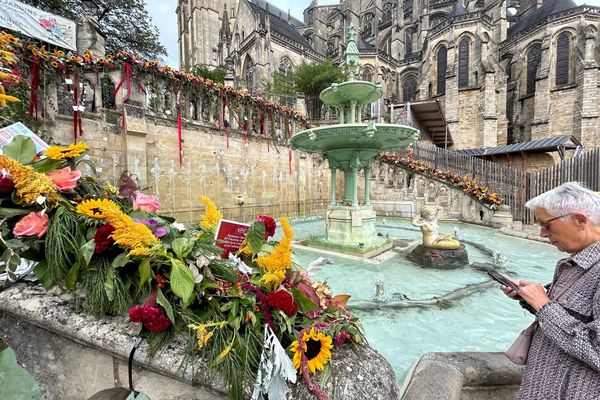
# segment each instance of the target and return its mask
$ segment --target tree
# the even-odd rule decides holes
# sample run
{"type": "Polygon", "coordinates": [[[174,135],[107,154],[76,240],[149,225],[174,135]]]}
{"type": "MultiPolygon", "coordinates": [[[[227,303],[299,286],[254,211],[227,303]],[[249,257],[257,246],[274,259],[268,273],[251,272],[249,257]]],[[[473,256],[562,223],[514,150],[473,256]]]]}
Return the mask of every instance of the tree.
{"type": "Polygon", "coordinates": [[[320,118],[322,102],[319,97],[320,92],[334,83],[338,83],[344,81],[344,76],[343,69],[333,64],[332,60],[328,59],[320,64],[303,64],[293,73],[295,87],[297,91],[302,92],[306,95],[307,105],[307,110],[311,118],[316,119],[320,118]]]}
{"type": "MultiPolygon", "coordinates": [[[[152,24],[144,0],[95,0],[100,9],[98,17],[102,16],[99,23],[102,32],[106,37],[106,53],[114,53],[120,50],[125,50],[131,53],[139,53],[144,59],[157,60],[167,55],[166,48],[160,43],[158,28],[152,24]]],[[[85,14],[81,0],[20,0],[26,3],[41,9],[75,21],[85,14]]]]}
{"type": "Polygon", "coordinates": [[[198,65],[193,68],[191,72],[194,75],[202,77],[206,79],[210,79],[214,82],[218,82],[223,83],[226,75],[228,71],[223,67],[218,67],[211,69],[208,68],[208,66],[203,64],[204,65],[198,65]]]}

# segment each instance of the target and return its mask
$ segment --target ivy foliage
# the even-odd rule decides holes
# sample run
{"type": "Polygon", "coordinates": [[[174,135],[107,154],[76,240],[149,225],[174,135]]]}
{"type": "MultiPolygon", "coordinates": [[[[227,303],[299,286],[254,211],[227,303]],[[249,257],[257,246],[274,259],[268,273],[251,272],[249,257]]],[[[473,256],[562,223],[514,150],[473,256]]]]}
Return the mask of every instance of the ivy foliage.
{"type": "MultiPolygon", "coordinates": [[[[144,58],[157,60],[167,55],[167,49],[160,43],[158,28],[152,24],[151,19],[146,8],[146,2],[142,0],[95,0],[101,10],[95,17],[100,18],[99,24],[102,32],[106,38],[106,53],[115,53],[120,50],[125,50],[133,54],[138,53],[144,58]]],[[[22,0],[23,2],[48,12],[76,21],[86,13],[80,0],[22,0]]]]}

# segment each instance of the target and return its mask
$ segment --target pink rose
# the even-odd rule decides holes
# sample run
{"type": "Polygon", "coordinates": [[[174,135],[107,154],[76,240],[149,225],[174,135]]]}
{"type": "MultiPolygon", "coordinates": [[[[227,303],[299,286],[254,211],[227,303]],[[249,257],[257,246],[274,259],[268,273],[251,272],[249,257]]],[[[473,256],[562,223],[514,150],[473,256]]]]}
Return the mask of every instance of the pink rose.
{"type": "Polygon", "coordinates": [[[155,212],[160,208],[160,204],[156,198],[157,197],[146,195],[140,192],[136,192],[136,197],[132,200],[133,206],[133,210],[139,209],[145,212],[155,212]]]}
{"type": "Polygon", "coordinates": [[[76,170],[72,171],[70,167],[66,167],[61,169],[49,172],[47,174],[52,180],[58,189],[62,191],[71,190],[76,187],[77,183],[81,176],[81,172],[76,170]]]}
{"type": "Polygon", "coordinates": [[[39,212],[31,212],[16,223],[12,233],[16,236],[36,236],[40,238],[46,233],[48,226],[49,218],[45,213],[39,212]]]}

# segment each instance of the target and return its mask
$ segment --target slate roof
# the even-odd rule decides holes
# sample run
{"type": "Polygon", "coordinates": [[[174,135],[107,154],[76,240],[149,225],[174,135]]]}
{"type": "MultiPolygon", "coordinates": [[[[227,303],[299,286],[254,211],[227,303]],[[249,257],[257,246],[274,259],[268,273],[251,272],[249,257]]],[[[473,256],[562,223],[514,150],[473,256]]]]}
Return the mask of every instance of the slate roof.
{"type": "Polygon", "coordinates": [[[375,48],[375,47],[367,42],[362,38],[359,38],[357,42],[357,47],[359,50],[364,50],[368,51],[376,49],[375,48]]]}
{"type": "Polygon", "coordinates": [[[479,157],[519,152],[538,153],[556,151],[558,147],[562,146],[566,149],[575,149],[581,146],[581,144],[575,137],[568,135],[561,135],[559,136],[554,136],[543,139],[495,147],[455,150],[458,153],[475,157],[479,157]]]}
{"type": "Polygon", "coordinates": [[[577,4],[572,0],[546,0],[541,7],[533,11],[531,11],[508,29],[507,34],[509,37],[530,27],[535,25],[551,15],[565,10],[577,7],[577,4]]]}
{"type": "MultiPolygon", "coordinates": [[[[289,13],[283,11],[270,3],[268,3],[269,13],[269,20],[271,29],[307,48],[312,49],[312,48],[304,36],[302,36],[296,28],[304,26],[302,22],[291,16],[289,24],[287,18],[289,13]]],[[[248,2],[254,12],[259,12],[262,21],[265,15],[267,2],[264,0],[250,0],[248,2]]]]}
{"type": "Polygon", "coordinates": [[[461,2],[457,2],[453,7],[451,11],[451,16],[456,16],[466,14],[469,12],[467,10],[461,2]]]}

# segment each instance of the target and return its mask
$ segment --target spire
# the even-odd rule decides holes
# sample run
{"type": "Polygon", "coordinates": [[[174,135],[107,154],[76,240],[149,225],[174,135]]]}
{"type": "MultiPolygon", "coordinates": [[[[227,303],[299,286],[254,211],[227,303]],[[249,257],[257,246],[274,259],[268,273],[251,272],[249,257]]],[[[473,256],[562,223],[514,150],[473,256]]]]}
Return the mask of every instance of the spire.
{"type": "Polygon", "coordinates": [[[356,44],[356,30],[352,22],[350,25],[348,28],[348,37],[346,50],[345,55],[344,63],[347,68],[347,77],[349,81],[354,80],[355,75],[360,65],[359,60],[359,56],[360,54],[356,44]]]}
{"type": "Polygon", "coordinates": [[[231,37],[231,33],[228,14],[227,10],[227,6],[228,5],[224,4],[224,9],[222,17],[222,23],[220,31],[221,36],[227,39],[227,40],[231,37]]]}

